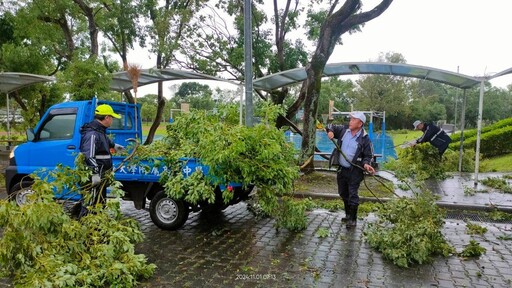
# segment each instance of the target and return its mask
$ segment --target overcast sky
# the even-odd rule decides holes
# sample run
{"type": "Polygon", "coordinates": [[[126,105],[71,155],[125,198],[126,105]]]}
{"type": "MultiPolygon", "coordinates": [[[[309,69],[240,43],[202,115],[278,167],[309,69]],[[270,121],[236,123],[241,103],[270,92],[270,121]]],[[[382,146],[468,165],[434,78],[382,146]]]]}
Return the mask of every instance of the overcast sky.
{"type": "MultiPolygon", "coordinates": [[[[391,51],[401,53],[409,64],[428,66],[456,72],[458,66],[460,73],[475,76],[490,75],[512,67],[512,39],[510,30],[512,26],[512,1],[507,0],[395,0],[387,10],[379,17],[367,23],[361,33],[343,36],[344,45],[337,47],[329,62],[362,61],[376,60],[380,52],[387,52],[391,51]]],[[[508,75],[492,81],[493,85],[504,87],[512,82],[512,78],[508,75]]],[[[365,10],[375,6],[378,1],[372,0],[363,1],[365,10]]]]}
{"type": "MultiPolygon", "coordinates": [[[[401,53],[405,58],[408,64],[427,66],[457,72],[472,76],[491,75],[506,69],[512,67],[512,0],[395,0],[387,10],[379,17],[365,24],[361,32],[350,35],[345,33],[342,37],[343,45],[337,46],[328,63],[363,61],[376,61],[380,53],[393,52],[401,53]]],[[[512,74],[491,81],[492,84],[503,88],[512,83],[512,74]]],[[[366,11],[374,7],[379,1],[375,0],[363,0],[363,10],[366,11]]],[[[142,96],[148,93],[156,93],[156,88],[148,89],[141,87],[138,94],[142,96]]],[[[168,81],[164,86],[176,84],[168,81]]],[[[168,89],[164,89],[164,94],[169,94],[168,89]]]]}

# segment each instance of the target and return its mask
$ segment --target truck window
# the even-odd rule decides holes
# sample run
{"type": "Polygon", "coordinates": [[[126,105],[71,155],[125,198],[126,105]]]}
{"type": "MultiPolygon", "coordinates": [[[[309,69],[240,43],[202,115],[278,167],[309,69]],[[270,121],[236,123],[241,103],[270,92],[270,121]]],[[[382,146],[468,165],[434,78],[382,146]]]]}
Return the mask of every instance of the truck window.
{"type": "Polygon", "coordinates": [[[121,115],[121,119],[113,118],[113,120],[112,125],[108,128],[111,130],[131,130],[133,125],[131,117],[127,117],[121,112],[116,111],[116,113],[120,114],[121,115]]]}
{"type": "Polygon", "coordinates": [[[39,140],[56,140],[69,139],[73,138],[76,114],[59,114],[57,115],[52,115],[50,119],[43,125],[40,131],[39,140]]]}

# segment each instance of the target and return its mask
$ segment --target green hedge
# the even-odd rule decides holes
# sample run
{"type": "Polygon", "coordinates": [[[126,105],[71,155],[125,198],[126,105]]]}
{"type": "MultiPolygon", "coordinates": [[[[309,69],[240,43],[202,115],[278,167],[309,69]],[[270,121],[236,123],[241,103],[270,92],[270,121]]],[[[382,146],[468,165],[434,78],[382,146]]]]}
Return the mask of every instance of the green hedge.
{"type": "MultiPolygon", "coordinates": [[[[512,126],[512,118],[508,118],[499,121],[488,126],[484,127],[483,127],[481,132],[482,134],[501,128],[508,126],[512,126]]],[[[477,133],[477,129],[469,129],[471,130],[464,131],[464,138],[466,139],[473,138],[473,136],[476,140],[477,133]]],[[[460,138],[460,133],[455,133],[450,136],[452,140],[452,144],[453,144],[457,143],[457,147],[459,146],[460,138]]]]}
{"type": "MultiPolygon", "coordinates": [[[[485,157],[489,157],[501,155],[506,154],[512,152],[512,125],[505,127],[491,131],[481,135],[480,149],[480,153],[485,157]]],[[[465,138],[463,147],[466,149],[470,148],[475,149],[476,147],[476,143],[477,137],[475,136],[470,138],[465,138]]],[[[451,143],[449,148],[456,150],[459,146],[459,142],[455,143],[451,143]]]]}

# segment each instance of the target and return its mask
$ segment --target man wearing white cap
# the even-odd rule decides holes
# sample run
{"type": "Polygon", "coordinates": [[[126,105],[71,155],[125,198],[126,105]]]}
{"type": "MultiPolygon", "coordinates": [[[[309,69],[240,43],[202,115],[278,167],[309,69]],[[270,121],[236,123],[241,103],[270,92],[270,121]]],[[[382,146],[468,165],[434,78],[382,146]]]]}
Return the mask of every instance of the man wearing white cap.
{"type": "Polygon", "coordinates": [[[419,130],[423,131],[423,135],[417,139],[415,144],[413,146],[417,144],[428,142],[432,145],[438,149],[440,157],[442,156],[447,149],[451,141],[451,139],[444,130],[438,127],[433,124],[426,124],[420,120],[416,120],[413,124],[415,130],[419,130]]]}
{"type": "Polygon", "coordinates": [[[358,190],[361,182],[364,177],[364,172],[375,173],[375,169],[371,165],[373,158],[373,147],[370,138],[363,128],[366,118],[363,112],[352,112],[350,115],[350,120],[348,125],[327,125],[326,130],[329,139],[337,138],[337,146],[334,150],[329,161],[329,165],[338,165],[337,178],[338,192],[343,200],[345,208],[346,217],[341,220],[346,222],[347,229],[355,227],[357,223],[357,214],[359,202],[358,190]]]}

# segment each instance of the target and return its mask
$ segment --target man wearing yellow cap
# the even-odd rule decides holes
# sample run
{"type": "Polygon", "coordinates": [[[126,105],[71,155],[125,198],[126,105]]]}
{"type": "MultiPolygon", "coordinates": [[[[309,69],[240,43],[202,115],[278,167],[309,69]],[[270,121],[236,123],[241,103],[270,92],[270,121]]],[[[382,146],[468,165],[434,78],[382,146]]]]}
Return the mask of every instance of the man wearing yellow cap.
{"type": "MultiPolygon", "coordinates": [[[[114,148],[116,151],[123,150],[123,146],[116,144],[107,136],[106,131],[112,124],[114,118],[121,119],[120,115],[115,113],[110,105],[104,104],[98,106],[95,110],[94,120],[89,123],[83,125],[80,130],[81,136],[80,151],[85,157],[86,164],[93,172],[91,179],[91,183],[92,187],[96,187],[96,191],[92,201],[93,204],[106,203],[106,184],[102,183],[101,179],[107,172],[111,170],[113,166],[110,152],[110,148],[114,148]]],[[[87,208],[82,206],[80,217],[87,213],[87,208]]]]}

